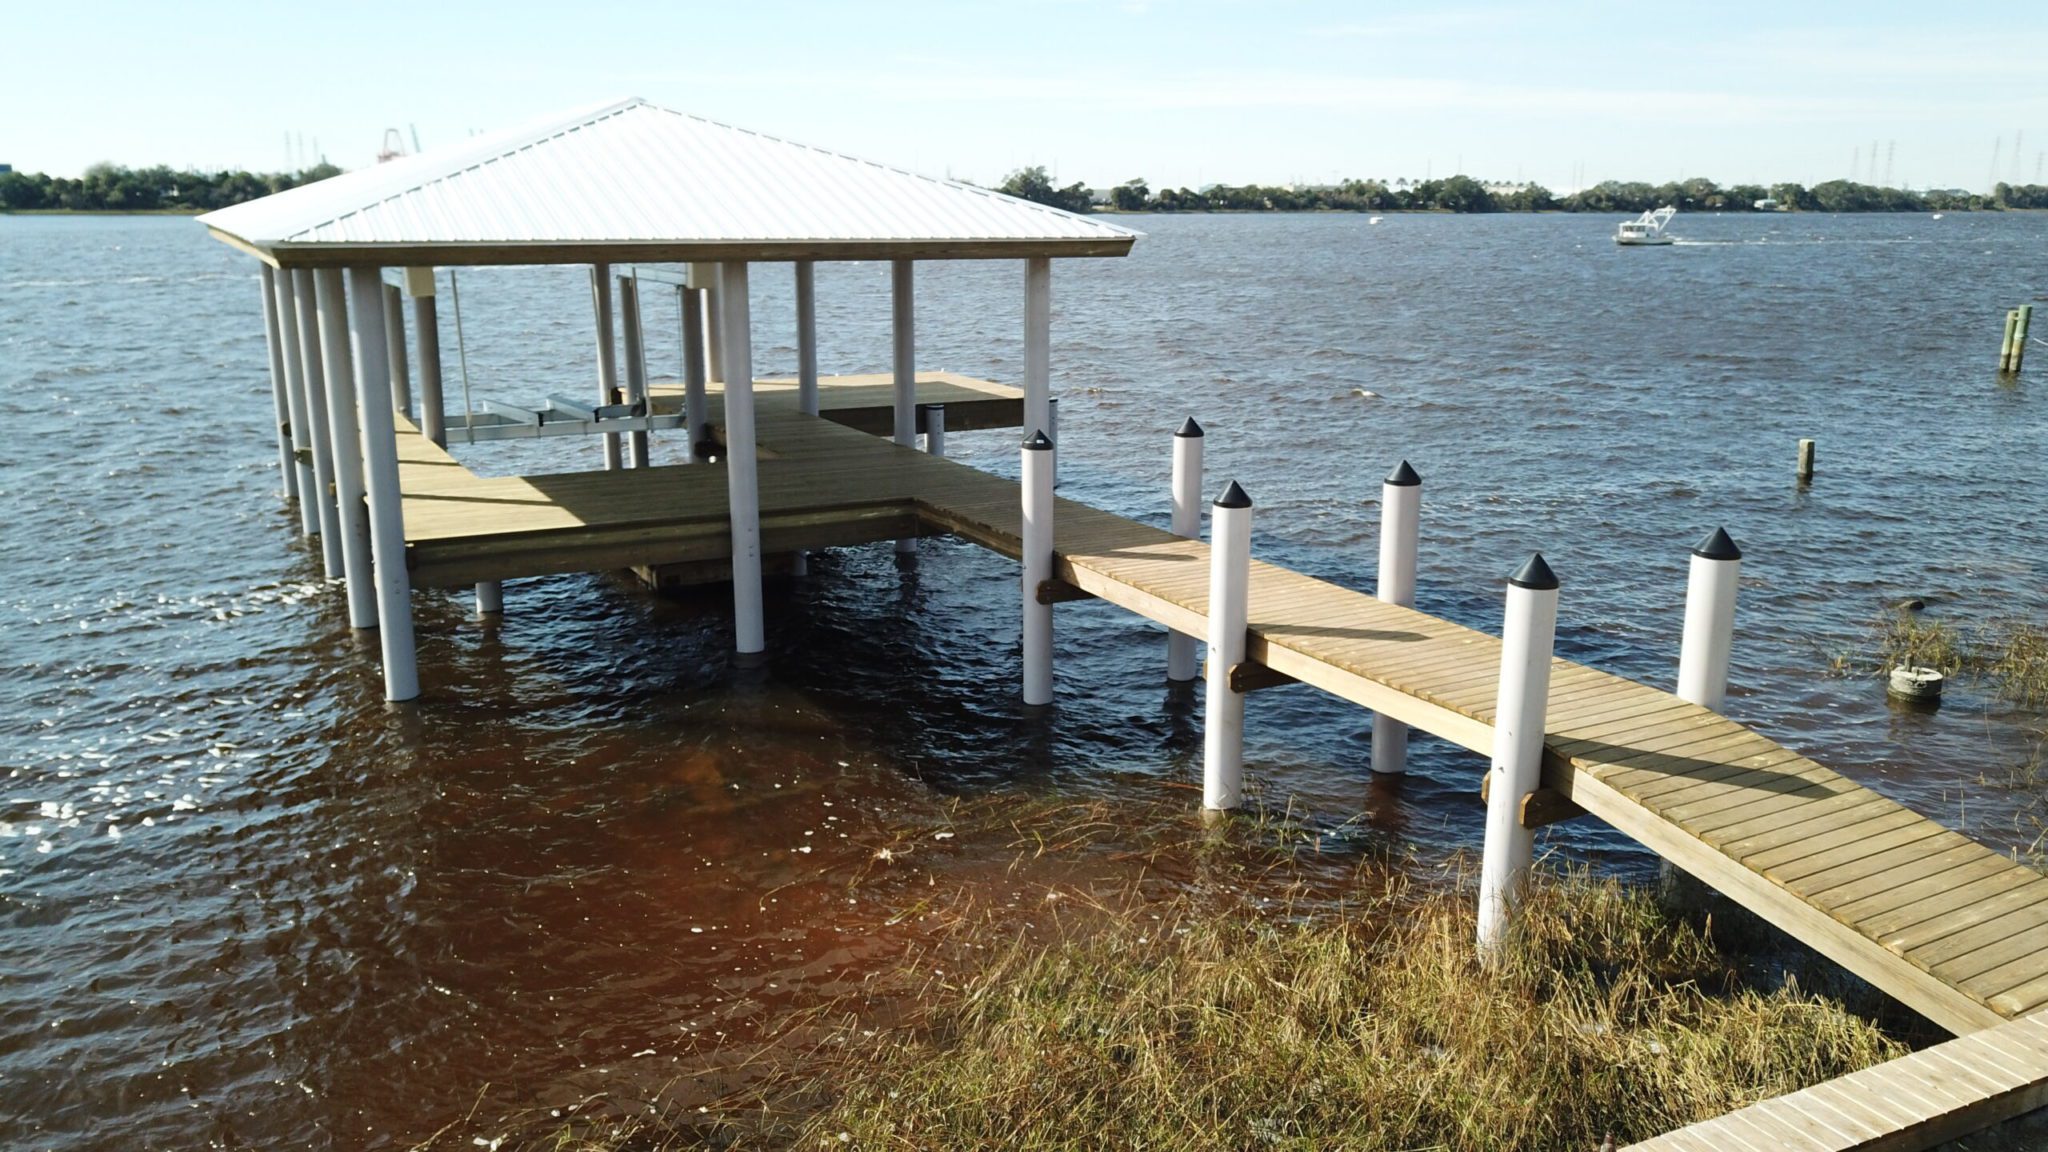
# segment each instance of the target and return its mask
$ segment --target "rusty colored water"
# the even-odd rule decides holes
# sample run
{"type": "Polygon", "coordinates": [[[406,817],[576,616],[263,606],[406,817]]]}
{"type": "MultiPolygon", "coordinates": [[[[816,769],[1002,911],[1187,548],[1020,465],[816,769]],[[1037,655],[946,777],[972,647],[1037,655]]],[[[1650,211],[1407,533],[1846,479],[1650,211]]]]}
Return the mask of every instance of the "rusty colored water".
{"type": "MultiPolygon", "coordinates": [[[[1196,714],[1163,690],[1158,630],[1097,603],[1061,607],[1059,707],[1043,718],[1015,706],[1014,569],[964,544],[935,540],[906,568],[884,549],[836,551],[770,592],[770,665],[735,671],[720,597],[659,600],[606,576],[514,583],[502,623],[477,623],[454,595],[418,596],[424,698],[405,710],[380,704],[375,660],[276,498],[254,268],[182,219],[0,219],[0,823],[0,1143],[22,1148],[401,1147],[467,1115],[565,1107],[600,1092],[621,1111],[718,1089],[689,1075],[729,1064],[774,1014],[860,988],[931,940],[943,890],[1022,917],[1052,889],[1203,882],[1187,858],[1132,855],[1112,830],[1090,851],[1035,856],[1037,829],[988,817],[1011,797],[1058,796],[1171,812],[1200,754],[1196,714]]],[[[2034,717],[1963,687],[1933,716],[1890,712],[1874,682],[1827,674],[1886,598],[1916,594],[1957,620],[2043,612],[2043,405],[2038,380],[2002,387],[1989,373],[2003,309],[2038,295],[2048,219],[1735,218],[1687,222],[1688,247],[1617,253],[1599,219],[1159,218],[1130,260],[1060,267],[1056,337],[1065,495],[1163,521],[1168,434],[1191,411],[1209,427],[1212,477],[1237,476],[1258,500],[1256,548],[1266,557],[1369,588],[1378,477],[1405,456],[1426,476],[1421,606],[1478,627],[1497,628],[1499,580],[1530,547],[1543,548],[1564,578],[1563,653],[1657,683],[1671,678],[1686,547],[1723,522],[1747,550],[1732,712],[1888,793],[2004,847],[2031,843],[2035,797],[1986,785],[2032,754],[2034,717]],[[1805,492],[1791,485],[1793,440],[1819,437],[1822,476],[1805,492]]],[[[1329,878],[1368,858],[1429,864],[1478,841],[1474,757],[1423,739],[1400,786],[1366,781],[1367,720],[1358,710],[1295,687],[1254,698],[1249,751],[1265,804],[1295,811],[1329,878]]],[[[574,271],[480,270],[462,281],[475,394],[531,399],[589,384],[585,294],[574,271]]],[[[920,363],[1000,378],[1017,376],[1022,277],[1013,266],[965,264],[922,273],[920,363]]],[[[876,371],[888,358],[885,268],[833,265],[819,273],[826,370],[876,371]]],[[[1611,831],[1560,825],[1547,843],[1606,869],[1644,875],[1655,863],[1611,831]]],[[[764,269],[755,308],[764,369],[789,368],[788,284],[764,269]]],[[[468,451],[481,471],[590,466],[595,445],[556,443],[468,451]]],[[[1013,436],[955,435],[956,454],[999,472],[1014,468],[1013,436]]],[[[657,372],[676,355],[669,326],[652,324],[657,372]]]]}

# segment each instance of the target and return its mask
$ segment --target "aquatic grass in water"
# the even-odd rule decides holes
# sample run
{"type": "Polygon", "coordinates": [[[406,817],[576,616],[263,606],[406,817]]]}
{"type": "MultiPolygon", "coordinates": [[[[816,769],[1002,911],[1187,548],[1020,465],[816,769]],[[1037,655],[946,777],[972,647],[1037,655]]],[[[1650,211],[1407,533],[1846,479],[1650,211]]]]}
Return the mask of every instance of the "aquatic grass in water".
{"type": "Polygon", "coordinates": [[[1931,667],[1950,677],[1962,677],[1991,687],[1998,695],[2024,708],[2048,708],[2048,631],[2026,619],[1995,620],[1969,628],[1903,608],[1887,612],[1871,625],[1874,663],[1845,652],[1834,661],[1836,670],[1843,675],[1886,674],[1891,667],[1902,665],[1931,667]]]}

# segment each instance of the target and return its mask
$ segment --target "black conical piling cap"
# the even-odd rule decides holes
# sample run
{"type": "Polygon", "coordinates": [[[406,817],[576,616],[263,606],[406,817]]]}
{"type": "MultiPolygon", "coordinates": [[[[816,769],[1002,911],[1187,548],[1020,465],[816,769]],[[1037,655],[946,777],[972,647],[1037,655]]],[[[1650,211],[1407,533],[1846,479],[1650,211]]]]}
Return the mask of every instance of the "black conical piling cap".
{"type": "Polygon", "coordinates": [[[1421,485],[1421,478],[1404,459],[1395,470],[1386,478],[1386,485],[1404,487],[1421,485]]]}
{"type": "Polygon", "coordinates": [[[1717,561],[1734,561],[1741,559],[1741,552],[1732,539],[1728,536],[1723,528],[1717,527],[1691,551],[1694,556],[1717,561]]]}
{"type": "Polygon", "coordinates": [[[1556,590],[1560,585],[1554,573],[1539,552],[1531,554],[1530,558],[1510,578],[1510,583],[1518,587],[1539,591],[1556,590]]]}
{"type": "Polygon", "coordinates": [[[1178,437],[1202,437],[1204,433],[1200,425],[1190,416],[1184,422],[1174,434],[1178,437]]]}
{"type": "Polygon", "coordinates": [[[1034,433],[1032,437],[1024,442],[1022,448],[1029,450],[1049,450],[1053,449],[1053,443],[1042,430],[1034,433]]]}
{"type": "Polygon", "coordinates": [[[1214,501],[1214,507],[1234,509],[1247,508],[1252,507],[1252,501],[1239,484],[1233,479],[1222,495],[1214,501]]]}

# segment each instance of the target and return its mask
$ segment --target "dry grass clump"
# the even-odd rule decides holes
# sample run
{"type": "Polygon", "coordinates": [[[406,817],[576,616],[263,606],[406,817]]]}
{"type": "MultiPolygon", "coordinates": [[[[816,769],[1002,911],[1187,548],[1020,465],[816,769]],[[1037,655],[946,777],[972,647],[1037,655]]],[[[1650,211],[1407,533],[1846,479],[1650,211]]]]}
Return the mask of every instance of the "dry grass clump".
{"type": "Polygon", "coordinates": [[[1882,674],[1897,664],[1932,667],[1951,677],[1961,676],[1992,685],[1998,694],[2024,707],[2048,707],[2048,631],[2027,620],[1999,620],[1968,629],[1906,609],[1889,611],[1872,625],[1875,664],[1870,666],[1848,655],[1837,659],[1837,669],[1845,673],[1873,672],[1882,674]]]}
{"type": "Polygon", "coordinates": [[[1868,1022],[1789,987],[1768,993],[1738,986],[1736,970],[1699,930],[1664,917],[1650,895],[1576,875],[1535,884],[1515,943],[1492,968],[1475,962],[1470,890],[1383,897],[1350,917],[1290,923],[1202,913],[1188,906],[1133,910],[1085,935],[1050,945],[1015,945],[957,986],[934,987],[922,1021],[893,1035],[846,1044],[815,1073],[831,1102],[807,1118],[753,1132],[765,1144],[879,1148],[1466,1149],[1595,1148],[1605,1134],[1627,1142],[1896,1056],[1905,1049],[1868,1022]]]}

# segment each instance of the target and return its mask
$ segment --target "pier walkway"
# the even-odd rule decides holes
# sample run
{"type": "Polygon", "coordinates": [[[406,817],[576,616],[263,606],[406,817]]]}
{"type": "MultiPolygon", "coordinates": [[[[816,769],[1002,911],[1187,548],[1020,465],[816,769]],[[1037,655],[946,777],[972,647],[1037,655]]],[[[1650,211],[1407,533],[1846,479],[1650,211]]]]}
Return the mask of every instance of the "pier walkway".
{"type": "MultiPolygon", "coordinates": [[[[1525,823],[1543,822],[1542,808],[1593,814],[1945,1028],[1963,1035],[2048,1005],[2048,879],[1714,712],[1657,689],[1559,659],[1553,665],[1546,728],[1545,790],[1524,807],[1525,823]]],[[[730,549],[723,468],[695,465],[509,478],[477,478],[420,435],[400,428],[405,537],[415,583],[431,585],[719,559],[730,549]]],[[[791,396],[763,390],[759,406],[761,532],[766,553],[951,532],[1013,558],[1021,553],[1018,484],[854,430],[884,399],[826,385],[823,419],[800,416],[791,396]]],[[[1301,681],[1486,755],[1491,753],[1500,639],[1276,566],[1252,563],[1248,660],[1281,677],[1301,681]]],[[[1057,501],[1055,573],[1066,595],[1099,597],[1179,631],[1205,636],[1210,559],[1206,545],[1068,500],[1057,501]]],[[[920,402],[997,386],[920,376],[920,402]]]]}

